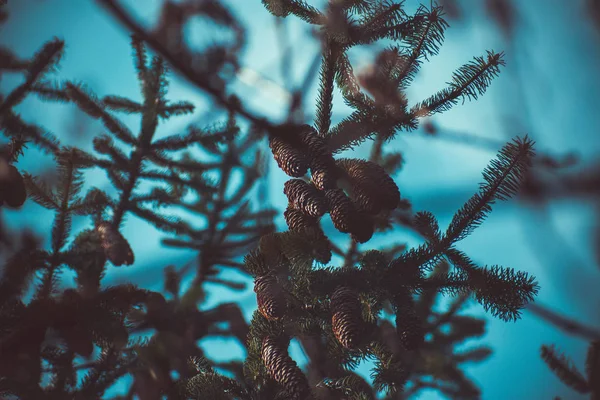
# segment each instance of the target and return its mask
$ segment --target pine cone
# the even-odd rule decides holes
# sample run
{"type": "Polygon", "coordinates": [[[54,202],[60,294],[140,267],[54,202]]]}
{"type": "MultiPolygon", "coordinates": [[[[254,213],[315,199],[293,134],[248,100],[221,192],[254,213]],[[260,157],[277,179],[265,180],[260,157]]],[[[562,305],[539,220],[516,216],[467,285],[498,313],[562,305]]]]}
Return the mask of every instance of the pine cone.
{"type": "Polygon", "coordinates": [[[25,185],[23,178],[17,169],[17,168],[9,164],[4,159],[0,159],[0,206],[4,200],[9,207],[16,208],[21,207],[24,203],[27,197],[25,185]]]}
{"type": "Polygon", "coordinates": [[[284,217],[290,231],[301,232],[309,228],[313,228],[319,226],[318,219],[309,215],[305,214],[304,212],[294,208],[290,203],[288,207],[284,213],[284,217]]]}
{"type": "Polygon", "coordinates": [[[348,233],[352,231],[355,226],[355,220],[357,217],[357,210],[348,197],[342,189],[331,189],[324,192],[329,205],[331,219],[336,229],[343,233],[348,233]]]}
{"type": "Polygon", "coordinates": [[[335,336],[340,343],[347,349],[356,349],[360,344],[362,340],[364,323],[361,314],[361,305],[357,293],[352,289],[345,287],[338,287],[335,291],[331,298],[330,308],[332,313],[332,328],[335,336]]]}
{"type": "Polygon", "coordinates": [[[359,243],[364,243],[370,240],[374,233],[375,228],[373,219],[365,213],[358,212],[351,230],[351,236],[353,240],[359,243]]]}
{"type": "Polygon", "coordinates": [[[400,200],[400,193],[392,178],[388,175],[382,167],[375,163],[368,161],[357,159],[342,159],[338,161],[338,165],[345,170],[351,182],[354,195],[354,199],[361,210],[371,214],[378,214],[383,209],[396,209],[400,200]]]}
{"type": "Polygon", "coordinates": [[[310,164],[311,175],[311,179],[315,187],[320,190],[336,189],[338,174],[338,170],[332,155],[326,155],[314,157],[310,164]]]}
{"type": "Polygon", "coordinates": [[[331,154],[327,147],[326,140],[318,135],[317,131],[312,127],[308,125],[304,125],[300,134],[301,136],[301,141],[303,145],[308,151],[310,155],[311,160],[316,158],[328,156],[331,157],[331,154]]]}
{"type": "Polygon", "coordinates": [[[298,367],[295,361],[291,359],[279,341],[272,337],[268,336],[263,339],[261,352],[264,364],[272,378],[284,387],[293,400],[304,400],[310,393],[310,391],[306,377],[298,367]]]}
{"type": "Polygon", "coordinates": [[[400,340],[406,349],[411,350],[415,350],[421,347],[424,341],[424,330],[420,319],[416,312],[414,302],[411,295],[407,293],[397,300],[396,321],[396,329],[400,340]]]}
{"type": "Polygon", "coordinates": [[[308,159],[302,150],[302,149],[293,146],[290,142],[278,137],[269,137],[269,146],[278,165],[287,175],[294,177],[300,177],[307,173],[309,164],[308,159]]]}
{"type": "Polygon", "coordinates": [[[322,195],[314,186],[299,179],[293,179],[286,182],[284,186],[284,194],[287,196],[290,203],[295,208],[302,211],[308,215],[314,217],[321,217],[327,210],[327,203],[322,195]]]}
{"type": "Polygon", "coordinates": [[[283,317],[285,314],[287,306],[282,290],[274,276],[270,275],[263,275],[265,276],[260,276],[255,279],[254,290],[257,296],[258,309],[265,318],[269,320],[277,320],[283,317]]]}
{"type": "Polygon", "coordinates": [[[100,223],[97,227],[97,230],[100,235],[102,248],[103,248],[106,255],[113,265],[118,266],[123,264],[130,265],[134,262],[134,255],[129,244],[119,231],[114,228],[110,223],[105,221],[100,223]]]}

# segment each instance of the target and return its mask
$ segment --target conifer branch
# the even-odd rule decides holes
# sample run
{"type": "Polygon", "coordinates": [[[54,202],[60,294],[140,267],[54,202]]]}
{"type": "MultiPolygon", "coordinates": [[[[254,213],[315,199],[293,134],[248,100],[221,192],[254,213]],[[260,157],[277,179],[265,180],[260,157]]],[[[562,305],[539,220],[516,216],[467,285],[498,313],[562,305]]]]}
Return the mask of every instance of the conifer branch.
{"type": "Polygon", "coordinates": [[[34,125],[29,124],[22,120],[20,116],[11,111],[7,111],[2,115],[0,115],[0,126],[5,136],[13,138],[23,138],[36,144],[47,153],[54,154],[58,153],[60,146],[60,142],[52,133],[44,131],[40,128],[34,125]]]}
{"type": "Polygon", "coordinates": [[[331,122],[331,115],[333,100],[334,79],[336,72],[336,65],[337,53],[331,42],[326,42],[323,47],[323,59],[320,71],[320,80],[319,95],[316,106],[317,112],[315,124],[316,129],[321,137],[325,137],[328,133],[331,122]]]}
{"type": "Polygon", "coordinates": [[[69,97],[74,102],[85,112],[91,117],[102,121],[105,127],[118,138],[127,144],[136,145],[137,142],[132,133],[120,122],[105,111],[93,94],[89,93],[87,89],[81,85],[77,85],[70,82],[65,83],[65,90],[69,97]]]}
{"type": "Polygon", "coordinates": [[[31,88],[47,71],[55,66],[60,60],[64,47],[64,42],[55,38],[44,45],[27,65],[26,79],[24,83],[15,88],[4,100],[0,105],[0,116],[4,115],[6,111],[10,109],[20,102],[31,88]]]}
{"type": "Polygon", "coordinates": [[[543,345],[541,348],[541,357],[548,366],[563,383],[575,390],[581,393],[588,393],[590,389],[588,383],[581,373],[576,369],[568,358],[562,354],[558,353],[554,346],[549,346],[543,345]]]}
{"type": "Polygon", "coordinates": [[[549,323],[564,331],[569,334],[570,334],[594,341],[600,340],[600,330],[583,324],[559,314],[539,304],[531,303],[526,307],[529,311],[545,320],[549,323]]]}
{"type": "Polygon", "coordinates": [[[326,22],[326,17],[313,7],[301,0],[261,0],[266,9],[275,16],[284,18],[292,14],[309,23],[314,24],[321,25],[326,22]]]}
{"type": "Polygon", "coordinates": [[[136,102],[126,98],[119,96],[107,96],[102,99],[102,102],[105,106],[114,111],[120,111],[126,113],[142,113],[143,109],[142,105],[136,102]]]}
{"type": "Polygon", "coordinates": [[[592,396],[596,396],[600,395],[600,340],[596,339],[590,343],[587,354],[586,358],[585,367],[586,376],[592,393],[592,396]]]}
{"type": "Polygon", "coordinates": [[[426,60],[431,56],[437,54],[440,46],[444,38],[444,32],[448,25],[446,21],[442,18],[443,12],[441,7],[435,6],[430,10],[421,5],[418,9],[413,18],[417,28],[404,38],[407,43],[407,48],[410,53],[403,64],[402,72],[398,75],[398,82],[400,82],[403,88],[407,87],[412,81],[418,70],[422,59],[426,60]]]}
{"type": "Polygon", "coordinates": [[[431,97],[412,107],[411,114],[418,118],[429,116],[439,112],[443,112],[448,110],[462,98],[464,103],[465,99],[473,100],[484,94],[491,82],[500,73],[500,66],[504,66],[503,53],[498,54],[488,51],[486,60],[482,57],[476,57],[474,61],[461,67],[458,71],[454,73],[452,80],[449,84],[449,88],[442,90],[431,97]]]}
{"type": "Polygon", "coordinates": [[[533,142],[526,136],[523,140],[518,138],[507,144],[499,151],[498,158],[490,163],[483,173],[484,182],[480,186],[480,191],[468,200],[466,204],[455,214],[444,236],[444,242],[450,244],[463,239],[482,223],[496,200],[505,200],[516,194],[527,170],[530,166],[534,155],[533,150],[533,142]]]}

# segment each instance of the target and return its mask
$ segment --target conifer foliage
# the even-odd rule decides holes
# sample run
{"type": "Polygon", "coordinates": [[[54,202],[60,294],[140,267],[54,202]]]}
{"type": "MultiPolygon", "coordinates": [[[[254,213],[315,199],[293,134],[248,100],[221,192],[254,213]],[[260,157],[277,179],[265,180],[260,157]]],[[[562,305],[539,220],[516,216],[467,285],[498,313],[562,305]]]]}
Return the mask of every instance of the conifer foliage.
{"type": "MultiPolygon", "coordinates": [[[[116,380],[127,374],[134,379],[126,398],[221,399],[364,399],[409,397],[423,389],[434,389],[452,398],[480,398],[479,390],[460,369],[463,362],[484,360],[491,352],[486,346],[457,351],[457,346],[484,333],[484,321],[461,313],[463,306],[473,299],[494,316],[506,321],[516,320],[539,288],[531,275],[499,266],[479,266],[455,246],[485,220],[495,202],[516,195],[534,156],[532,142],[526,136],[507,143],[484,171],[480,189],[457,211],[445,231],[431,212],[421,212],[405,217],[410,206],[393,178],[401,165],[402,155],[385,151],[384,144],[401,131],[415,130],[423,117],[449,110],[461,100],[473,100],[484,93],[503,65],[502,53],[489,52],[457,69],[447,87],[410,107],[406,91],[422,64],[439,51],[447,27],[441,6],[419,7],[415,14],[407,15],[402,4],[390,1],[351,0],[331,1],[322,11],[299,0],[263,0],[264,7],[276,17],[296,17],[317,27],[323,50],[314,126],[289,122],[279,125],[251,115],[236,96],[225,94],[227,66],[237,69],[237,53],[243,45],[243,30],[229,11],[218,2],[165,2],[155,33],[143,31],[113,0],[100,2],[137,33],[132,36],[133,57],[140,86],[141,101],[114,95],[99,97],[80,82],[48,80],[62,53],[64,42],[52,39],[29,61],[19,60],[7,50],[2,70],[24,72],[25,82],[0,100],[0,130],[9,140],[0,158],[0,207],[20,207],[27,198],[55,214],[48,249],[26,242],[7,259],[0,283],[0,395],[21,398],[100,399],[116,380]],[[108,267],[137,264],[139,252],[123,232],[127,215],[136,216],[169,235],[163,244],[197,251],[195,278],[186,290],[181,282],[188,268],[165,267],[164,294],[127,284],[105,287],[101,282],[108,267]],[[91,139],[93,152],[63,145],[55,136],[21,119],[14,108],[31,93],[42,99],[70,103],[101,124],[106,132],[91,139]],[[192,103],[168,99],[168,66],[172,67],[227,108],[224,123],[204,129],[192,124],[184,133],[157,138],[157,129],[163,120],[194,112],[192,103]],[[204,283],[220,284],[235,290],[241,285],[216,276],[221,268],[241,269],[253,277],[258,308],[248,325],[235,303],[199,308],[205,297],[204,283]],[[274,233],[273,209],[253,207],[251,196],[270,156],[289,179],[281,189],[289,201],[283,216],[289,230],[274,233]],[[234,42],[192,54],[182,39],[185,21],[199,15],[232,30],[234,42]],[[197,342],[210,334],[233,336],[245,346],[248,355],[243,362],[220,364],[206,358],[197,342]],[[29,142],[55,157],[58,180],[52,184],[15,166],[29,142]],[[360,246],[405,220],[426,242],[411,250],[398,243],[377,250],[363,251],[360,246]],[[377,55],[374,67],[356,78],[348,53],[354,47],[372,44],[383,39],[391,45],[377,55]],[[116,194],[85,186],[84,174],[93,168],[104,171],[116,194]],[[353,112],[336,124],[332,124],[332,101],[339,93],[353,112]],[[328,218],[338,232],[349,235],[349,249],[329,238],[320,224],[328,218]],[[339,154],[369,140],[374,142],[369,160],[339,154]],[[304,371],[290,355],[290,343],[300,344],[309,359],[304,371]],[[60,272],[66,267],[75,272],[76,288],[60,286],[60,272]],[[371,384],[352,371],[364,360],[372,363],[371,384]],[[140,115],[140,127],[136,133],[115,114],[140,115]],[[76,232],[72,222],[76,216],[90,217],[90,228],[76,232]],[[444,312],[434,306],[441,295],[453,296],[444,312]],[[267,153],[256,145],[262,133],[268,136],[267,153]],[[241,116],[252,122],[246,133],[237,120],[241,116]],[[35,282],[32,300],[25,299],[30,280],[35,282]],[[189,218],[173,217],[173,208],[189,213],[189,218]],[[234,171],[244,177],[239,184],[232,183],[234,171]],[[334,254],[343,260],[342,264],[329,265],[334,254]],[[197,149],[210,157],[210,161],[199,160],[197,149]],[[160,54],[150,56],[145,41],[160,54]],[[203,217],[203,224],[191,223],[193,217],[203,217]],[[231,378],[219,373],[215,367],[226,370],[231,378]]],[[[544,358],[563,381],[579,391],[594,391],[593,380],[599,376],[597,344],[591,346],[586,379],[549,348],[543,350],[544,358]]]]}

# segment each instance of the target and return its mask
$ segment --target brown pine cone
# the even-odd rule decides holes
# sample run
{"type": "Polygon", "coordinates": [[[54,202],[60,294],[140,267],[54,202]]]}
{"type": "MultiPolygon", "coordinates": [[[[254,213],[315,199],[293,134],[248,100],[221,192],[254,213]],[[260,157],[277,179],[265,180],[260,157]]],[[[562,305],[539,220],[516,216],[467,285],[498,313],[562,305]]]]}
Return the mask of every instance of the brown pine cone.
{"type": "Polygon", "coordinates": [[[269,137],[269,145],[273,155],[279,167],[288,175],[294,177],[300,177],[306,174],[309,166],[309,160],[302,149],[294,146],[290,142],[278,137],[269,137]]]}
{"type": "Polygon", "coordinates": [[[345,171],[352,187],[352,196],[357,208],[369,214],[374,215],[379,213],[382,208],[382,202],[380,194],[381,189],[377,185],[377,181],[374,180],[360,161],[353,159],[341,159],[336,162],[340,168],[345,171]]]}
{"type": "Polygon", "coordinates": [[[300,134],[302,143],[305,147],[310,155],[311,160],[315,159],[319,157],[323,157],[327,156],[331,157],[331,153],[327,148],[327,144],[325,139],[319,136],[316,130],[312,127],[308,125],[304,125],[300,134]]]}
{"type": "Polygon", "coordinates": [[[269,320],[277,320],[283,317],[285,314],[287,306],[286,301],[281,288],[274,276],[270,275],[263,275],[265,276],[260,276],[255,279],[254,290],[257,296],[258,309],[265,318],[269,320]]]}
{"type": "Polygon", "coordinates": [[[337,164],[346,172],[351,182],[355,200],[360,209],[371,214],[378,214],[383,209],[391,210],[396,208],[400,200],[400,193],[392,178],[388,175],[382,167],[375,163],[368,161],[357,159],[340,159],[337,164]]]}
{"type": "Polygon", "coordinates": [[[400,340],[406,349],[411,350],[415,350],[421,347],[424,341],[424,333],[422,323],[416,312],[414,302],[410,294],[406,294],[397,300],[396,321],[396,329],[400,340]]]}
{"type": "Polygon", "coordinates": [[[356,217],[351,231],[351,236],[353,240],[359,243],[364,243],[370,240],[374,233],[375,228],[373,219],[368,214],[359,212],[356,217]]]}
{"type": "Polygon", "coordinates": [[[310,395],[310,391],[306,377],[298,367],[295,361],[291,359],[282,345],[278,340],[273,337],[268,336],[263,339],[261,352],[263,361],[267,370],[273,379],[285,388],[291,399],[298,400],[304,400],[310,395]]]}
{"type": "Polygon", "coordinates": [[[319,226],[319,223],[317,218],[309,215],[295,208],[291,204],[290,203],[284,213],[284,217],[290,231],[301,232],[309,228],[313,228],[319,226]]]}
{"type": "Polygon", "coordinates": [[[17,168],[7,162],[4,159],[0,158],[0,203],[1,205],[3,200],[9,207],[16,208],[21,207],[24,203],[27,197],[25,185],[23,178],[17,169],[17,168]]]}
{"type": "Polygon", "coordinates": [[[364,322],[361,315],[361,305],[357,293],[353,290],[347,287],[338,287],[335,291],[331,298],[330,309],[332,313],[332,328],[335,336],[340,343],[347,349],[356,349],[361,343],[364,330],[364,322]]]}
{"type": "Polygon", "coordinates": [[[343,233],[350,233],[353,229],[356,223],[355,222],[358,212],[348,197],[342,189],[331,189],[325,191],[325,196],[328,202],[332,222],[337,230],[343,233]]]}
{"type": "Polygon", "coordinates": [[[110,223],[105,221],[100,223],[96,228],[99,234],[100,234],[101,244],[107,257],[114,266],[121,266],[122,264],[131,265],[134,261],[134,255],[129,244],[119,231],[114,228],[110,223]]]}
{"type": "Polygon", "coordinates": [[[310,162],[311,180],[317,189],[322,190],[335,189],[338,177],[338,170],[335,161],[330,154],[316,157],[310,162]]]}
{"type": "Polygon", "coordinates": [[[323,196],[314,186],[299,179],[291,179],[284,184],[284,193],[288,198],[290,204],[295,208],[302,211],[308,215],[314,217],[320,217],[327,212],[327,204],[323,196]]]}

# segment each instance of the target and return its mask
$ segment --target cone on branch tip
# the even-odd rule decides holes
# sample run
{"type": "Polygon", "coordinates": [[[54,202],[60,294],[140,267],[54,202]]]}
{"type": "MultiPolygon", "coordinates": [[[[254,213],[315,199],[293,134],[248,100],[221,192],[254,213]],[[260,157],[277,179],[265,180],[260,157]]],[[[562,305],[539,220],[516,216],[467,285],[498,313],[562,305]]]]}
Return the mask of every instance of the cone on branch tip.
{"type": "Polygon", "coordinates": [[[284,387],[290,399],[297,400],[304,400],[310,395],[310,391],[307,379],[295,362],[287,353],[287,349],[285,349],[280,341],[273,337],[268,336],[263,339],[261,353],[264,364],[271,377],[277,382],[284,387]]]}
{"type": "Polygon", "coordinates": [[[113,265],[117,266],[134,264],[134,254],[129,244],[119,231],[112,226],[109,222],[104,221],[99,224],[96,229],[100,236],[102,247],[107,257],[113,265]]]}
{"type": "Polygon", "coordinates": [[[330,308],[332,315],[332,330],[337,340],[347,349],[355,349],[359,347],[363,338],[364,328],[364,322],[361,315],[361,307],[357,292],[347,287],[338,287],[333,294],[331,298],[330,308]]]}
{"type": "Polygon", "coordinates": [[[17,169],[17,168],[7,162],[7,161],[0,157],[0,206],[4,203],[11,208],[18,208],[23,205],[27,197],[25,183],[22,176],[17,169]]]}
{"type": "Polygon", "coordinates": [[[257,302],[259,311],[267,320],[278,320],[284,316],[287,308],[286,301],[282,289],[273,275],[264,275],[256,278],[254,284],[254,290],[257,296],[257,302]]]}
{"type": "Polygon", "coordinates": [[[321,193],[311,184],[305,182],[299,179],[291,179],[286,182],[284,186],[284,193],[288,198],[290,204],[295,208],[302,211],[308,215],[314,217],[320,217],[327,212],[327,204],[325,199],[321,193]]]}

